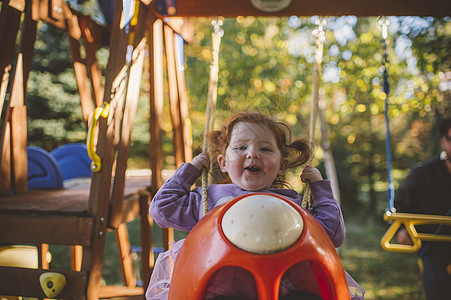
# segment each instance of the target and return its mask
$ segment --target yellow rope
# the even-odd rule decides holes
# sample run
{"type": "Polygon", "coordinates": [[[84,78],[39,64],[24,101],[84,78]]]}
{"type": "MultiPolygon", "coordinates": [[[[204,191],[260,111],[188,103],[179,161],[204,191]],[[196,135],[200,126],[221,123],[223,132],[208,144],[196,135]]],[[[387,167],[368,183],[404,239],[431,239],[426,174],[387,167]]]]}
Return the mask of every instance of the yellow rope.
{"type": "MultiPolygon", "coordinates": [[[[207,134],[213,126],[214,122],[214,109],[216,105],[217,95],[218,73],[218,61],[220,44],[223,33],[223,31],[221,28],[222,20],[213,20],[212,25],[214,26],[214,30],[212,34],[212,62],[210,66],[210,74],[207,104],[206,121],[205,126],[203,148],[203,152],[206,153],[208,152],[208,143],[207,134]]],[[[202,195],[203,209],[204,215],[209,212],[208,203],[207,191],[208,181],[208,172],[206,169],[202,169],[202,195]]]]}
{"type": "MultiPolygon", "coordinates": [[[[313,34],[316,38],[316,43],[315,66],[313,76],[313,94],[311,110],[310,116],[309,133],[309,147],[313,149],[314,136],[317,117],[318,104],[319,94],[319,85],[320,81],[321,67],[323,47],[323,41],[325,36],[324,27],[325,23],[325,19],[321,19],[317,21],[318,29],[314,30],[313,34]]],[[[304,209],[310,206],[311,191],[310,190],[310,182],[305,183],[303,199],[301,205],[304,209]]],[[[313,160],[313,152],[307,164],[311,164],[313,160]]]]}

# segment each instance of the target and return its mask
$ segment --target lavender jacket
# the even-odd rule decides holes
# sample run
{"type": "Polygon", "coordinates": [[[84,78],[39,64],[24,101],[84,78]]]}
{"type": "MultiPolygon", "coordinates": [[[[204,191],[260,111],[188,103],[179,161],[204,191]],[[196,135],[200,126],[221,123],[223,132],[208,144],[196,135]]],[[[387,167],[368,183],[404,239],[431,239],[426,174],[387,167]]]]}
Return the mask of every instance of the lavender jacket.
{"type": "MultiPolygon", "coordinates": [[[[178,168],[173,177],[163,184],[151,202],[149,211],[150,215],[160,227],[170,227],[184,231],[190,231],[203,216],[202,197],[202,191],[201,187],[191,190],[191,187],[200,176],[201,172],[190,163],[184,163],[178,168]]],[[[310,183],[311,194],[314,204],[308,210],[322,225],[331,239],[335,247],[339,247],[344,242],[345,236],[345,228],[341,210],[332,193],[330,182],[326,180],[310,183]]],[[[210,209],[222,204],[239,196],[253,192],[244,190],[234,184],[216,184],[208,186],[208,205],[210,209]]],[[[258,191],[279,195],[298,204],[301,204],[301,198],[297,192],[291,189],[269,189],[258,191]]]]}

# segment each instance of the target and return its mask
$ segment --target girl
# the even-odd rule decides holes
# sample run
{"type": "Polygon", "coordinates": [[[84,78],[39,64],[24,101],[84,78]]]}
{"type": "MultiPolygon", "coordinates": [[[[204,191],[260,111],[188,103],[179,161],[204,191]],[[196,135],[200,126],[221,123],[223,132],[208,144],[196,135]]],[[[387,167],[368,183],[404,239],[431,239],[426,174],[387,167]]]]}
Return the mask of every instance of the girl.
{"type": "MultiPolygon", "coordinates": [[[[166,182],[157,193],[150,204],[150,216],[162,227],[170,227],[189,232],[203,216],[201,188],[189,189],[201,175],[202,168],[209,170],[211,157],[217,157],[217,167],[222,175],[221,183],[208,186],[208,205],[211,209],[241,195],[259,191],[277,194],[300,205],[302,199],[296,191],[287,188],[288,184],[282,178],[287,170],[307,163],[310,153],[309,145],[301,138],[291,142],[291,130],[286,124],[257,112],[240,112],[231,118],[228,124],[218,131],[214,131],[208,134],[210,155],[203,153],[195,157],[191,163],[182,164],[171,179],[166,182]]],[[[300,177],[302,182],[309,182],[314,204],[308,210],[322,224],[336,248],[343,243],[345,236],[345,229],[341,210],[333,196],[329,181],[323,179],[319,170],[311,166],[306,166],[300,177]]],[[[229,269],[216,274],[206,292],[206,299],[257,299],[256,291],[249,282],[253,279],[239,269],[229,269]]],[[[174,244],[170,250],[159,256],[146,295],[148,299],[167,299],[172,267],[183,240],[174,244]]],[[[295,270],[290,270],[282,280],[280,289],[281,299],[289,299],[300,296],[291,284],[301,279],[297,276],[295,270]]],[[[311,287],[311,299],[321,299],[316,296],[317,287],[307,282],[311,287]]]]}

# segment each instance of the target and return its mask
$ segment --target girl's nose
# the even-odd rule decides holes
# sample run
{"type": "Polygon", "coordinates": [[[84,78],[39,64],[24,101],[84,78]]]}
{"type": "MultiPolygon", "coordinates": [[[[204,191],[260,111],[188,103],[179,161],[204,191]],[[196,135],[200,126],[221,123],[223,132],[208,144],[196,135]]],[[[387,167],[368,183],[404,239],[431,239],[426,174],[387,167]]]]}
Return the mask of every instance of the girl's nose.
{"type": "Polygon", "coordinates": [[[259,151],[256,149],[252,147],[250,147],[249,149],[248,147],[247,158],[259,158],[260,156],[259,151]]]}

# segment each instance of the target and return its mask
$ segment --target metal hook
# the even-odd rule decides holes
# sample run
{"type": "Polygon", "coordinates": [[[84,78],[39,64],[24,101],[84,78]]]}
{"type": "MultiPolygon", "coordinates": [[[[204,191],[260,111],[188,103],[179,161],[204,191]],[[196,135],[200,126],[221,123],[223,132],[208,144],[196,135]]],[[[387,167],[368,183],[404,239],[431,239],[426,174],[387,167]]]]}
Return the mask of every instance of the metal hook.
{"type": "Polygon", "coordinates": [[[220,18],[216,18],[211,21],[211,25],[212,25],[217,36],[222,37],[224,33],[224,31],[221,27],[223,24],[223,19],[221,16],[220,18]]]}
{"type": "Polygon", "coordinates": [[[327,19],[321,17],[315,21],[316,26],[317,24],[317,29],[313,30],[312,35],[317,38],[321,39],[321,41],[324,41],[325,39],[325,27],[327,23],[327,19]]]}

